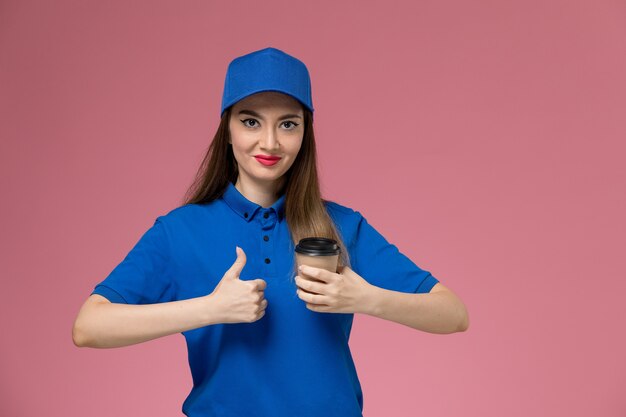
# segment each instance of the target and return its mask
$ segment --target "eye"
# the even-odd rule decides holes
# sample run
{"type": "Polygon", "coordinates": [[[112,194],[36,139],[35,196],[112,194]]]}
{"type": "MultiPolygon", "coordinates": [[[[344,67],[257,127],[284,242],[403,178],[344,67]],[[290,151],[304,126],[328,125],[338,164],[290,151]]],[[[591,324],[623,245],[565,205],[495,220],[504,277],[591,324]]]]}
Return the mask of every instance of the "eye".
{"type": "Polygon", "coordinates": [[[240,121],[247,127],[256,127],[253,125],[246,124],[246,122],[250,122],[249,121],[254,123],[258,123],[259,122],[255,119],[249,118],[250,119],[245,119],[240,121]]]}
{"type": "Polygon", "coordinates": [[[296,128],[299,124],[296,123],[291,121],[285,121],[284,124],[290,124],[294,127],[289,128],[288,126],[288,130],[292,130],[296,128]]]}

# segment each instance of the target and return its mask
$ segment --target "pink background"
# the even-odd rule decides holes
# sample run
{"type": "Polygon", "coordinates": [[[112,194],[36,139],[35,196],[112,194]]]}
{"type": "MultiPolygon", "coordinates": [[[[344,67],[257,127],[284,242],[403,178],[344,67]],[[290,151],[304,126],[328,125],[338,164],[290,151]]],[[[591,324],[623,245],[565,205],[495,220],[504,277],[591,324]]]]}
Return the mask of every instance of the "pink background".
{"type": "Polygon", "coordinates": [[[356,315],[350,343],[364,392],[364,416],[626,416],[625,313],[623,299],[625,276],[626,3],[619,1],[479,1],[319,2],[11,1],[0,1],[0,165],[2,184],[2,283],[0,365],[0,415],[5,416],[177,416],[191,385],[183,336],[176,335],[120,349],[78,349],[72,344],[71,327],[80,307],[91,291],[121,260],[157,217],[178,206],[216,129],[226,65],[233,57],[271,45],[303,59],[311,72],[323,195],[356,209],[417,264],[430,271],[464,300],[471,316],[469,331],[450,335],[430,334],[369,316],[356,315]]]}

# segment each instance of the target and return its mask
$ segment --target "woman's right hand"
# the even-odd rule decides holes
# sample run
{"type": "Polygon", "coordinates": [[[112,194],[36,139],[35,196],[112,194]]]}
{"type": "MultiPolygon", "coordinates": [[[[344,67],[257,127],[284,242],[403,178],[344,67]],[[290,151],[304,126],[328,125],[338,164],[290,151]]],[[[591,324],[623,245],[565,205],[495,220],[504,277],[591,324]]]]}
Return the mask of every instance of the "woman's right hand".
{"type": "Polygon", "coordinates": [[[246,262],[246,256],[242,248],[236,247],[237,257],[234,263],[226,272],[212,293],[208,296],[211,300],[214,310],[219,317],[218,323],[239,323],[244,322],[248,323],[257,321],[264,316],[267,305],[267,301],[264,297],[264,290],[266,287],[266,283],[263,279],[247,280],[240,280],[239,276],[246,262]]]}

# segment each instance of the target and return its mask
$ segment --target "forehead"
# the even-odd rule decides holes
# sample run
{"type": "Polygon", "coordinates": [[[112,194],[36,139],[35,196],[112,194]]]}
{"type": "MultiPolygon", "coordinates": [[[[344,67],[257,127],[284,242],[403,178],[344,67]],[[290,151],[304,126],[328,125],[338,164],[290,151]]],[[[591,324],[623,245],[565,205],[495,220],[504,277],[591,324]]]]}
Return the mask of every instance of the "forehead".
{"type": "Polygon", "coordinates": [[[288,110],[296,112],[301,112],[302,108],[299,102],[289,95],[283,93],[272,91],[267,91],[265,92],[256,93],[245,98],[236,103],[233,107],[239,109],[244,108],[248,109],[255,108],[257,109],[274,107],[288,110]]]}

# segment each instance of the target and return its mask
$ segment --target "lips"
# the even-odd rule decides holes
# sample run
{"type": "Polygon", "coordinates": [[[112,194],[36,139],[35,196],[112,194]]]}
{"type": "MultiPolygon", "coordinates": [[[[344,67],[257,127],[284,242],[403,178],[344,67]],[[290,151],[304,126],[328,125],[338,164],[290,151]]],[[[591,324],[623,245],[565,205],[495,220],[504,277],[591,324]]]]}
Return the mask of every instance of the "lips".
{"type": "Polygon", "coordinates": [[[258,156],[254,156],[257,161],[263,165],[267,166],[271,166],[277,164],[277,163],[280,159],[281,158],[266,159],[258,156]]]}
{"type": "Polygon", "coordinates": [[[259,154],[260,155],[255,155],[255,158],[261,159],[269,161],[276,161],[281,159],[280,157],[276,156],[265,155],[259,154]]]}

